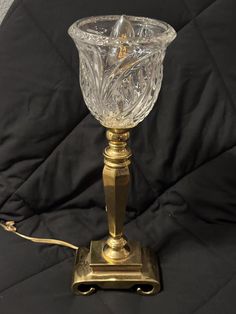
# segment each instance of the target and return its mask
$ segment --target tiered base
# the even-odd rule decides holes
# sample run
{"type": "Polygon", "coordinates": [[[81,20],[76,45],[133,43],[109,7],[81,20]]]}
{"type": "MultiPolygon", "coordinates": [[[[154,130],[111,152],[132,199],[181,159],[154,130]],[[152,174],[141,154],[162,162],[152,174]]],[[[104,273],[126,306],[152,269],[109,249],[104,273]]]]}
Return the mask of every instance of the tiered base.
{"type": "Polygon", "coordinates": [[[142,295],[152,295],[158,293],[160,290],[160,283],[157,259],[147,248],[141,248],[139,243],[130,241],[129,244],[132,252],[128,258],[120,263],[115,263],[107,262],[103,256],[103,248],[105,244],[106,240],[102,240],[98,241],[91,241],[90,250],[86,248],[80,248],[77,253],[76,257],[74,275],[72,285],[72,289],[75,294],[82,295],[89,295],[95,292],[98,288],[105,289],[131,289],[142,295]]]}

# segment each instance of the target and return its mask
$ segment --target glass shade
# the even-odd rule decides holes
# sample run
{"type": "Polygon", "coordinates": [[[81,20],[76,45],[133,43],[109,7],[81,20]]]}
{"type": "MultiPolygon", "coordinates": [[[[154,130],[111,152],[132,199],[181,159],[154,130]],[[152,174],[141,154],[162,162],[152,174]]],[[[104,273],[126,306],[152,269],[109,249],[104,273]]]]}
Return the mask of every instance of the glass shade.
{"type": "Polygon", "coordinates": [[[167,47],[176,36],[175,30],[169,25],[162,21],[147,18],[130,16],[120,16],[110,15],[85,18],[77,21],[69,28],[69,34],[74,41],[79,52],[80,62],[80,84],[84,99],[87,106],[96,119],[98,119],[103,126],[110,128],[131,128],[135,126],[147,116],[153,107],[157,99],[161,85],[163,73],[163,61],[167,47]]]}

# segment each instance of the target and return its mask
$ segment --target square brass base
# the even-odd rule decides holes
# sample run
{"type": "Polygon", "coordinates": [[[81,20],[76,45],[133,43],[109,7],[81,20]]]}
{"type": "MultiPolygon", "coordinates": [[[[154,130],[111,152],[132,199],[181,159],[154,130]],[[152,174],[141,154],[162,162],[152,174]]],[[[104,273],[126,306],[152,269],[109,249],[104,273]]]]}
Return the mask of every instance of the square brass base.
{"type": "Polygon", "coordinates": [[[136,242],[129,242],[129,246],[131,247],[131,254],[126,260],[121,263],[111,263],[106,261],[102,255],[102,251],[105,244],[105,240],[98,241],[91,241],[90,250],[83,247],[79,249],[76,256],[75,267],[72,285],[72,289],[75,294],[82,295],[88,295],[94,292],[99,288],[104,289],[131,289],[142,295],[152,295],[158,293],[160,290],[160,282],[157,261],[148,248],[141,248],[140,244],[136,242]]]}

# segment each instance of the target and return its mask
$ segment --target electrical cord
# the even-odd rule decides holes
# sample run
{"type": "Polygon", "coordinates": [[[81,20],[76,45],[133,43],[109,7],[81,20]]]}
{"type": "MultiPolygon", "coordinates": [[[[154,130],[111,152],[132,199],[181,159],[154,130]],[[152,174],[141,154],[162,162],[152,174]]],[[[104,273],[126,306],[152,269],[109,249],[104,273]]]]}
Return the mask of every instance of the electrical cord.
{"type": "Polygon", "coordinates": [[[4,223],[0,223],[0,225],[4,230],[15,234],[20,237],[35,243],[40,243],[52,245],[57,245],[67,247],[77,251],[80,248],[72,244],[61,240],[55,239],[42,238],[34,237],[27,236],[18,232],[14,221],[7,221],[4,223]]]}

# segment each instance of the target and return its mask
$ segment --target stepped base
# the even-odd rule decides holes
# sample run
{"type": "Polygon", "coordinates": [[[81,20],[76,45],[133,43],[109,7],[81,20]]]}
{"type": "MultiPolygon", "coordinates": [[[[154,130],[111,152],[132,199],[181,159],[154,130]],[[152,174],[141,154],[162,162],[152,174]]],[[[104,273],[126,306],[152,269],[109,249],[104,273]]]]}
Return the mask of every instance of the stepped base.
{"type": "Polygon", "coordinates": [[[78,295],[89,295],[95,292],[98,288],[103,289],[130,289],[142,295],[152,295],[157,294],[160,290],[160,283],[157,259],[148,248],[141,248],[140,243],[130,241],[129,245],[131,249],[131,255],[120,263],[115,263],[107,262],[103,256],[103,248],[106,242],[104,239],[99,241],[92,241],[89,249],[81,247],[78,251],[76,257],[72,288],[73,292],[78,295]]]}

